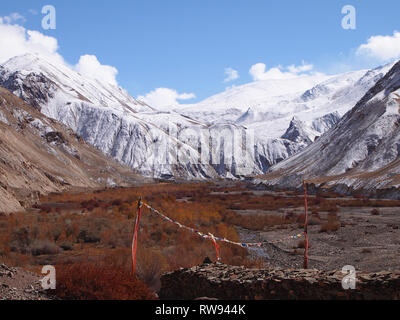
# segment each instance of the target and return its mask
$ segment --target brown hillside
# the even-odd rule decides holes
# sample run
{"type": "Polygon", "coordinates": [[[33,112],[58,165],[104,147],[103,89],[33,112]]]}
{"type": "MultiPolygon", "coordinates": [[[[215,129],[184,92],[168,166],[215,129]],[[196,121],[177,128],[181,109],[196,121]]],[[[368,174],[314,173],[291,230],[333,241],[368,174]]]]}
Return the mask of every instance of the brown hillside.
{"type": "Polygon", "coordinates": [[[0,88],[0,212],[7,213],[20,210],[24,207],[32,204],[38,200],[39,194],[46,194],[50,192],[58,192],[75,187],[96,188],[117,185],[128,185],[145,180],[128,168],[122,166],[87,144],[69,129],[56,121],[48,118],[3,88],[0,88]]]}

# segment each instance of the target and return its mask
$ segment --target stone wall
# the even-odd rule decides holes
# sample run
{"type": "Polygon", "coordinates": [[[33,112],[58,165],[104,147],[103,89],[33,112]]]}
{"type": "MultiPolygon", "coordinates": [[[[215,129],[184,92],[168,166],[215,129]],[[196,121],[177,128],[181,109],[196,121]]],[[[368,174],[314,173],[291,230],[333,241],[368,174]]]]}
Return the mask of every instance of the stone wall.
{"type": "Polygon", "coordinates": [[[190,269],[183,269],[163,275],[161,279],[162,286],[159,294],[161,299],[170,300],[192,300],[203,297],[214,298],[221,300],[287,300],[292,299],[305,300],[358,299],[356,300],[400,299],[400,272],[357,273],[356,290],[343,290],[342,285],[342,280],[345,275],[340,271],[296,270],[253,270],[216,263],[194,267],[190,269]]]}

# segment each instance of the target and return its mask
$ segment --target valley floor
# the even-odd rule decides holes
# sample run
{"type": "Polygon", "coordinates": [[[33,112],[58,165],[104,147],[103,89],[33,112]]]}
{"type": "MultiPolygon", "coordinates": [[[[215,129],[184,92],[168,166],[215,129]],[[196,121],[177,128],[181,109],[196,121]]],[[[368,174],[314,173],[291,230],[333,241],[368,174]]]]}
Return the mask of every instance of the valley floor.
{"type": "MultiPolygon", "coordinates": [[[[312,204],[322,198],[335,207],[325,207],[319,204],[312,205],[309,211],[309,225],[308,229],[310,245],[309,258],[309,267],[321,270],[338,270],[347,265],[355,266],[356,270],[372,272],[400,270],[400,201],[364,199],[328,194],[308,197],[312,204]],[[331,219],[332,230],[325,230],[328,225],[331,219]]],[[[298,207],[294,206],[290,202],[282,205],[278,210],[271,210],[266,203],[265,209],[251,210],[235,210],[239,215],[251,217],[271,215],[285,217],[296,216],[296,223],[260,227],[261,230],[250,230],[236,225],[242,242],[264,242],[263,248],[249,249],[255,259],[261,258],[265,268],[283,269],[292,268],[299,269],[303,267],[304,256],[303,241],[296,241],[288,237],[303,234],[303,224],[304,204],[298,207]]],[[[263,197],[267,196],[280,197],[287,199],[294,199],[298,202],[302,195],[289,192],[253,191],[253,196],[263,197]]]]}
{"type": "MultiPolygon", "coordinates": [[[[400,270],[400,216],[398,207],[388,207],[379,209],[379,215],[371,214],[371,207],[360,207],[348,208],[339,208],[338,214],[342,228],[332,233],[320,232],[320,225],[309,225],[309,236],[311,248],[309,254],[309,268],[324,270],[339,270],[348,265],[354,266],[356,270],[372,272],[400,270]]],[[[267,245],[260,251],[255,250],[253,254],[264,258],[267,267],[278,268],[293,268],[300,269],[303,265],[303,249],[297,248],[297,244],[290,239],[286,239],[276,244],[267,245]]],[[[266,242],[284,238],[290,232],[295,233],[301,231],[294,226],[287,229],[279,229],[264,231],[257,231],[241,230],[240,234],[243,241],[255,241],[266,242]]],[[[304,208],[298,208],[300,212],[304,208]]],[[[323,217],[324,213],[319,215],[323,217]]]]}
{"type": "MultiPolygon", "coordinates": [[[[72,292],[80,292],[81,288],[70,288],[75,285],[65,280],[80,274],[96,276],[100,272],[107,273],[111,268],[125,274],[131,272],[131,245],[133,226],[136,215],[137,199],[141,196],[144,202],[159,210],[172,219],[192,228],[237,242],[263,242],[263,247],[247,249],[235,245],[220,243],[220,252],[223,263],[230,265],[243,265],[249,268],[300,269],[303,264],[304,195],[286,191],[277,192],[254,190],[253,186],[243,183],[214,183],[172,184],[164,183],[127,188],[55,194],[41,198],[41,204],[23,213],[0,217],[0,261],[9,265],[39,270],[41,265],[51,264],[57,266],[57,283],[65,283],[57,294],[65,298],[77,298],[72,292]]],[[[358,197],[343,197],[336,194],[320,192],[308,199],[309,208],[310,268],[325,270],[338,270],[347,265],[355,266],[356,270],[373,272],[399,270],[400,238],[400,200],[377,200],[358,197]]],[[[160,275],[165,272],[201,264],[206,256],[215,261],[215,249],[211,242],[176,226],[144,208],[139,236],[137,273],[140,281],[135,286],[145,285],[151,291],[142,290],[143,296],[126,295],[122,298],[138,298],[149,297],[160,289],[160,275]]],[[[99,297],[87,287],[87,296],[80,294],[79,298],[99,297]]],[[[102,291],[101,297],[121,299],[120,296],[108,296],[102,291]]]]}

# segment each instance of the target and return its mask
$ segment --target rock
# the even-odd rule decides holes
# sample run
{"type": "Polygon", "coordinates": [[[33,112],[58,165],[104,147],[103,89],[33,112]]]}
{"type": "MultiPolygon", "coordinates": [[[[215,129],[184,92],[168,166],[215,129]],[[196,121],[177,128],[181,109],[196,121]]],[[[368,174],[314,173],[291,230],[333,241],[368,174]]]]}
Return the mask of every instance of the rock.
{"type": "Polygon", "coordinates": [[[46,300],[55,299],[55,297],[48,296],[48,292],[39,292],[38,290],[40,287],[39,281],[40,279],[39,275],[35,274],[19,268],[10,268],[3,264],[0,264],[0,300],[46,300]]]}
{"type": "Polygon", "coordinates": [[[211,264],[212,262],[210,258],[208,257],[206,257],[203,262],[203,264],[211,264]]]}
{"type": "Polygon", "coordinates": [[[160,299],[175,300],[187,300],[200,299],[197,297],[214,297],[219,300],[272,300],[276,299],[281,300],[293,299],[300,300],[325,300],[338,299],[372,300],[381,299],[391,300],[396,298],[400,289],[400,272],[383,272],[370,274],[357,271],[357,285],[356,290],[343,290],[342,285],[342,280],[344,276],[341,271],[301,270],[250,270],[243,268],[213,263],[215,264],[204,265],[200,268],[193,268],[165,274],[161,277],[161,284],[160,299]]]}

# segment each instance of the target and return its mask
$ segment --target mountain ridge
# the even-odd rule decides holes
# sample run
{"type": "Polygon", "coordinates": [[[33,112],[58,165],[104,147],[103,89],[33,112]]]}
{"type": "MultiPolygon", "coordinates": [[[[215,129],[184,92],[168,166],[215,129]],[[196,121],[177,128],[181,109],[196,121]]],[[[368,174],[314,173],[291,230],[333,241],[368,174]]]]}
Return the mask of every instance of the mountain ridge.
{"type": "MultiPolygon", "coordinates": [[[[264,96],[269,102],[261,108],[246,108],[249,116],[245,116],[236,109],[222,108],[222,113],[204,117],[213,107],[200,111],[205,112],[202,117],[196,112],[187,112],[188,108],[180,110],[159,111],[152,107],[131,97],[125,90],[93,79],[87,79],[66,65],[58,65],[37,55],[28,54],[10,59],[0,67],[0,84],[35,107],[48,117],[57,120],[70,128],[88,143],[119,162],[130,167],[143,175],[155,178],[198,180],[221,178],[237,179],[246,176],[263,174],[272,166],[298,153],[335,124],[330,114],[350,109],[354,101],[368,90],[367,86],[384,75],[387,66],[368,71],[359,71],[336,76],[315,75],[313,79],[305,77],[304,83],[293,80],[287,82],[281,81],[270,88],[265,88],[272,97],[270,102],[268,96],[264,96]],[[294,115],[305,124],[298,129],[304,133],[300,141],[293,141],[282,137],[288,129],[294,115]],[[275,88],[279,88],[280,92],[290,92],[290,96],[277,96],[274,92],[275,88]],[[295,89],[286,86],[292,82],[297,82],[295,89]],[[355,83],[360,83],[356,90],[350,90],[355,83]],[[306,104],[304,100],[305,92],[309,92],[306,104]],[[312,90],[308,85],[314,85],[319,90],[312,90]],[[329,92],[329,96],[321,95],[324,91],[329,92]],[[253,145],[245,144],[248,139],[253,145]],[[228,115],[229,120],[224,118],[224,114],[228,115]]],[[[262,92],[263,83],[247,84],[245,88],[255,86],[262,92]]]]}
{"type": "Polygon", "coordinates": [[[48,118],[5,89],[0,87],[0,205],[0,211],[5,213],[19,211],[23,211],[25,207],[30,206],[39,200],[39,195],[82,187],[89,188],[100,188],[111,187],[116,185],[127,186],[146,181],[127,167],[122,166],[87,144],[70,129],[54,120],[48,118]]]}
{"type": "Polygon", "coordinates": [[[341,120],[337,125],[319,139],[315,143],[293,157],[271,168],[271,172],[257,181],[271,185],[292,186],[300,186],[302,179],[324,186],[329,186],[340,184],[357,189],[363,188],[370,189],[390,188],[400,186],[400,89],[400,62],[397,62],[385,76],[377,82],[341,120]]]}

